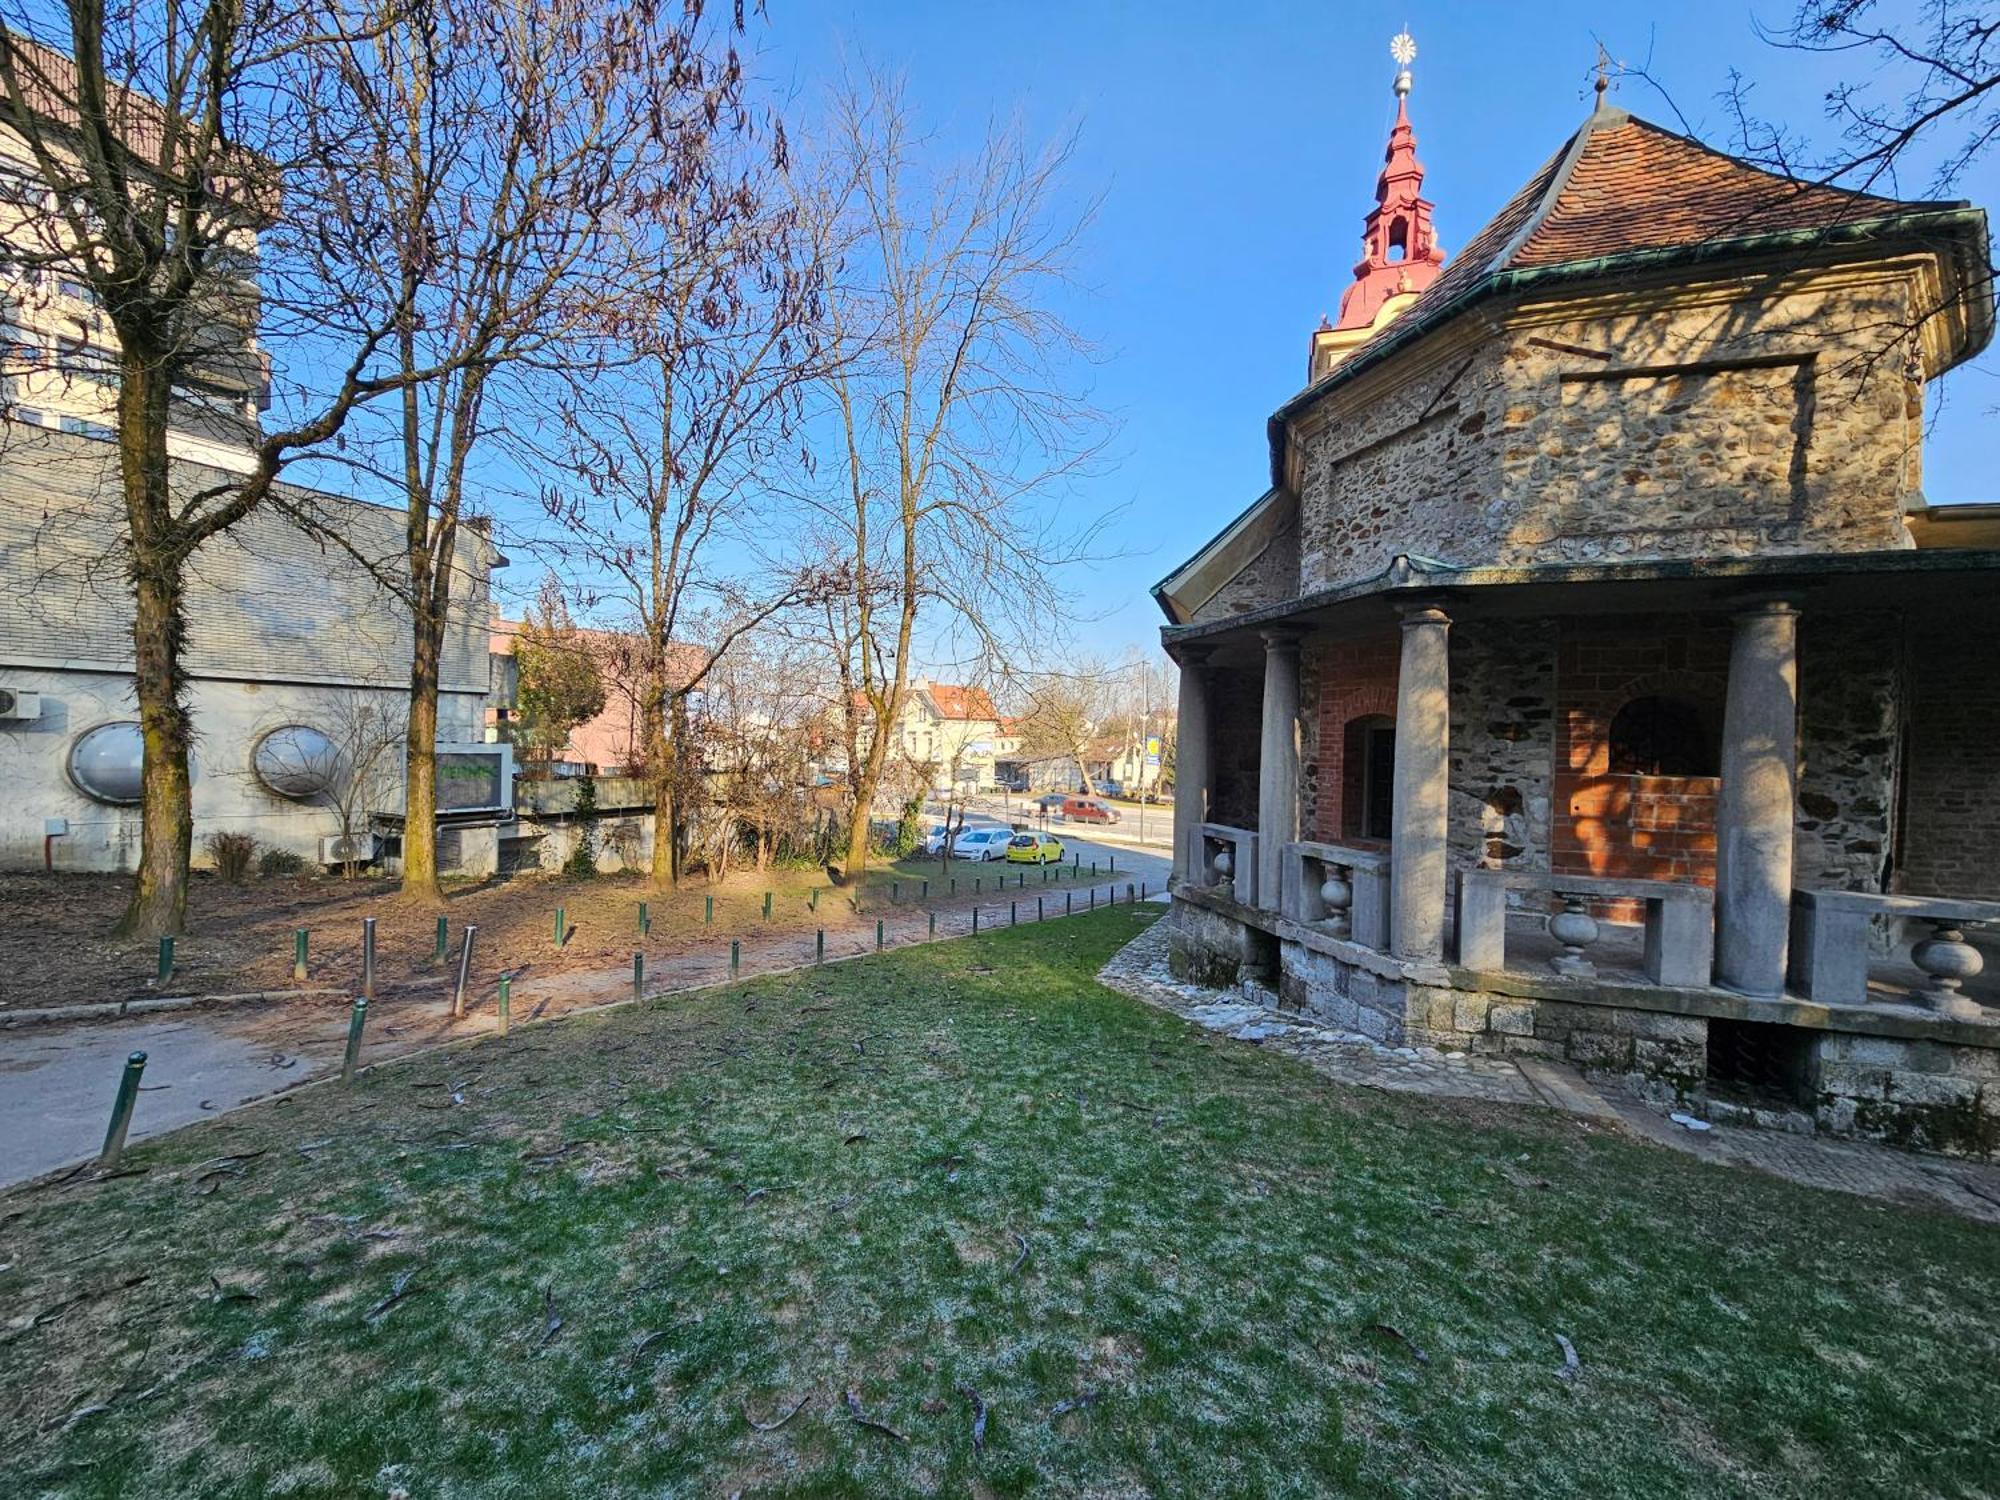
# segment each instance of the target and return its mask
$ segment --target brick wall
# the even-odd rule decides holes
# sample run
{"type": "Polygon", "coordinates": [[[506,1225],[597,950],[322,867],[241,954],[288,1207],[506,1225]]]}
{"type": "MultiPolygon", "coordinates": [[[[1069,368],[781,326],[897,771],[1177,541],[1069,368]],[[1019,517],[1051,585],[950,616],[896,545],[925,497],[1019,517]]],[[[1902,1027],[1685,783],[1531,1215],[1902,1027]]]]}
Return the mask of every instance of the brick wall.
{"type": "Polygon", "coordinates": [[[1313,642],[1313,683],[1307,684],[1302,673],[1302,705],[1317,705],[1303,749],[1307,800],[1301,811],[1301,824],[1315,840],[1339,843],[1366,843],[1352,821],[1359,798],[1360,767],[1349,763],[1345,742],[1351,721],[1378,716],[1393,719],[1395,714],[1401,638],[1395,625],[1380,631],[1343,639],[1323,639],[1313,642]]]}
{"type": "MultiPolygon", "coordinates": [[[[1714,884],[1717,777],[1614,774],[1609,737],[1614,714],[1630,700],[1654,695],[1685,699],[1710,716],[1718,732],[1727,676],[1730,635],[1728,622],[1676,617],[1598,618],[1564,619],[1557,654],[1553,843],[1551,868],[1556,872],[1714,884]]],[[[1636,920],[1637,910],[1613,910],[1615,919],[1636,920]]]]}
{"type": "Polygon", "coordinates": [[[2000,900],[2000,661],[1995,661],[1994,642],[2000,639],[2000,610],[1962,609],[1951,618],[1912,622],[1904,670],[1911,697],[1897,889],[1910,893],[2000,900]]]}

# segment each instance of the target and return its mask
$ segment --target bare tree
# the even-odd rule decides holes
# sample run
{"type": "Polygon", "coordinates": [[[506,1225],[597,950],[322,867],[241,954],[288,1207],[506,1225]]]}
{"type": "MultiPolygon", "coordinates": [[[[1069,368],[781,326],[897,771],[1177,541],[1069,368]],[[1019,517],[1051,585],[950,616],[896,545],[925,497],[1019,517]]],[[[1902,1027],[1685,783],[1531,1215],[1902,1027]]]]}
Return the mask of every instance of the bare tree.
{"type": "Polygon", "coordinates": [[[652,221],[632,226],[645,269],[618,312],[616,354],[578,381],[563,403],[562,459],[575,487],[545,496],[549,513],[564,527],[563,551],[604,585],[636,636],[638,725],[656,806],[651,880],[664,888],[678,879],[674,767],[690,701],[735,645],[787,607],[825,591],[829,569],[783,556],[788,538],[774,468],[793,460],[781,447],[791,435],[804,383],[821,369],[813,329],[823,272],[823,228],[784,189],[782,136],[768,155],[729,172],[720,150],[706,165],[703,195],[675,197],[652,221]],[[733,573],[716,565],[723,550],[738,564],[733,573]]]}
{"type": "Polygon", "coordinates": [[[10,3],[0,13],[0,120],[32,163],[26,178],[8,183],[18,215],[0,253],[17,281],[51,277],[82,290],[108,323],[116,348],[101,353],[102,375],[115,383],[116,484],[122,515],[116,549],[133,601],[134,687],[144,745],[141,853],[133,893],[118,930],[142,938],[182,931],[192,830],[184,609],[186,571],[198,550],[272,499],[281,470],[302,452],[335,436],[361,404],[427,372],[383,369],[376,358],[407,308],[391,299],[362,318],[324,319],[350,248],[326,214],[324,188],[352,167],[345,148],[355,102],[323,67],[331,41],[318,9],[271,0],[68,1],[55,7],[10,3]],[[261,317],[282,375],[287,354],[298,353],[286,418],[267,432],[243,421],[239,472],[182,473],[169,464],[168,422],[206,392],[234,392],[238,413],[262,383],[261,317]],[[272,281],[290,289],[296,321],[273,318],[272,281]],[[261,234],[265,291],[257,292],[261,234]]]}
{"type": "Polygon", "coordinates": [[[875,80],[838,93],[831,108],[828,197],[844,222],[845,273],[830,291],[827,325],[837,359],[824,383],[834,493],[821,496],[827,545],[845,559],[848,588],[826,621],[838,672],[852,778],[845,872],[854,879],[866,864],[870,820],[925,635],[964,632],[988,658],[1003,659],[1056,601],[1052,571],[1082,554],[1093,528],[1063,530],[1040,504],[1088,464],[1101,437],[1101,421],[1078,392],[1072,364],[1086,351],[1053,303],[1087,214],[1065,212],[1059,198],[1069,145],[1035,153],[1015,133],[997,132],[965,165],[928,171],[901,90],[875,80]]]}
{"type": "Polygon", "coordinates": [[[1035,759],[1069,759],[1076,765],[1084,795],[1097,794],[1089,769],[1092,747],[1118,711],[1121,699],[1119,675],[1107,667],[1084,661],[1068,672],[1047,675],[1035,683],[1020,726],[1024,753],[1035,759]]]}
{"type": "Polygon", "coordinates": [[[398,408],[363,459],[401,492],[408,517],[399,585],[413,615],[403,893],[418,902],[437,901],[435,753],[442,646],[453,609],[466,607],[461,551],[480,459],[519,412],[548,404],[550,385],[602,358],[637,263],[631,224],[674,214],[680,201],[703,195],[715,135],[747,129],[738,59],[726,40],[742,28],[742,14],[711,24],[700,0],[613,5],[591,0],[428,0],[345,42],[340,64],[350,92],[363,101],[364,170],[355,176],[346,206],[350,222],[380,225],[363,268],[367,303],[401,305],[392,354],[399,371],[442,370],[437,379],[407,382],[398,408]]]}

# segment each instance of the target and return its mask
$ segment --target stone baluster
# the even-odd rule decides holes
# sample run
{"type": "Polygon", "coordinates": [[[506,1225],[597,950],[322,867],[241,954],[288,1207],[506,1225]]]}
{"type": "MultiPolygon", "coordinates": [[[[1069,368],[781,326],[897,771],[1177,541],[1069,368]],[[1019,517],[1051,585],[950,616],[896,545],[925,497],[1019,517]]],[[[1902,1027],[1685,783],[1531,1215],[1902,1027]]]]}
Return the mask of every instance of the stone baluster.
{"type": "Polygon", "coordinates": [[[1562,910],[1548,918],[1547,929],[1550,936],[1563,945],[1563,952],[1550,960],[1550,966],[1556,973],[1573,978],[1593,978],[1597,972],[1594,963],[1585,956],[1585,949],[1598,939],[1600,932],[1599,924],[1588,912],[1584,896],[1572,893],[1556,892],[1563,905],[1562,910]]]}
{"type": "Polygon", "coordinates": [[[1449,796],[1449,617],[1433,604],[1413,604],[1403,607],[1394,748],[1394,781],[1392,805],[1391,946],[1396,957],[1434,963],[1442,959],[1447,887],[1447,827],[1449,796]]]}
{"type": "Polygon", "coordinates": [[[1792,890],[1797,740],[1797,611],[1787,603],[1769,600],[1736,615],[1725,703],[1717,823],[1715,983],[1750,996],[1775,997],[1782,993],[1786,967],[1792,890]]]}
{"type": "Polygon", "coordinates": [[[1323,879],[1319,888],[1319,898],[1325,910],[1324,924],[1330,935],[1343,939],[1350,938],[1352,930],[1352,909],[1354,893],[1347,868],[1330,862],[1322,862],[1323,879]]]}
{"type": "Polygon", "coordinates": [[[1962,992],[1964,982],[1983,971],[1984,959],[1978,950],[1964,940],[1963,930],[1955,919],[1929,919],[1933,935],[1913,946],[1910,960],[1929,980],[1918,997],[1943,1016],[1964,1020],[1982,1020],[1985,1013],[1980,1005],[1962,992]]]}

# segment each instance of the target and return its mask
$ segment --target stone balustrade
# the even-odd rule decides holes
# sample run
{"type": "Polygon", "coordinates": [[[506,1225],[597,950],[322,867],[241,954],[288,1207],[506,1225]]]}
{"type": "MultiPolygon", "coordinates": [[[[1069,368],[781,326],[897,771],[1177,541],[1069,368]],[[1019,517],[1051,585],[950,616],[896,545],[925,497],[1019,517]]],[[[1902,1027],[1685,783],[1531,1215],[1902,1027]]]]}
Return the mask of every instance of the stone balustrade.
{"type": "Polygon", "coordinates": [[[1712,959],[1713,895],[1707,888],[1673,882],[1476,869],[1460,874],[1457,911],[1458,962],[1463,969],[1498,973],[1506,967],[1507,896],[1512,891],[1545,891],[1563,900],[1563,910],[1548,918],[1548,932],[1564,949],[1549,964],[1560,975],[1582,979],[1594,978],[1597,968],[1586,952],[1599,935],[1599,925],[1586,908],[1590,900],[1642,901],[1645,911],[1643,970],[1650,983],[1678,987],[1706,987],[1710,983],[1712,959]]]}
{"type": "Polygon", "coordinates": [[[1193,861],[1189,865],[1191,882],[1199,887],[1223,888],[1241,905],[1252,908],[1258,904],[1257,873],[1258,834],[1253,830],[1213,823],[1202,823],[1197,827],[1193,861]]]}
{"type": "Polygon", "coordinates": [[[1285,844],[1282,850],[1280,912],[1289,919],[1379,951],[1387,950],[1389,938],[1389,905],[1390,855],[1383,851],[1362,850],[1318,842],[1304,841],[1285,844]]]}
{"type": "Polygon", "coordinates": [[[1789,977],[1792,987],[1818,1004],[1859,1005],[1868,1003],[1868,976],[1871,954],[1871,930],[1877,918],[1906,918],[1927,924],[1930,934],[1915,943],[1908,957],[1927,980],[1915,998],[1941,1015],[1960,1020],[1988,1020],[1989,1012],[1963,993],[1963,983],[1981,972],[1984,960],[1978,950],[1964,940],[1965,927],[2000,923],[2000,902],[1839,891],[1797,891],[1793,895],[1789,977]]]}

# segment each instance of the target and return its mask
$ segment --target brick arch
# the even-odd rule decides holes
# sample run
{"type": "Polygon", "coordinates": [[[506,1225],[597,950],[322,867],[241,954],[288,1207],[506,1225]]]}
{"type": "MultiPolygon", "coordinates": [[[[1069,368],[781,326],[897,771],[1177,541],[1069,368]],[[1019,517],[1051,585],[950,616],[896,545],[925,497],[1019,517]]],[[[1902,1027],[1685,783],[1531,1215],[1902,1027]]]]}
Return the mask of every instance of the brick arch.
{"type": "Polygon", "coordinates": [[[1319,688],[1315,717],[1317,763],[1311,771],[1314,785],[1313,836],[1329,842],[1345,842],[1349,832],[1343,828],[1343,790],[1348,778],[1345,749],[1348,725],[1359,718],[1395,716],[1400,652],[1400,632],[1388,631],[1377,635],[1326,642],[1318,656],[1319,688]]]}

